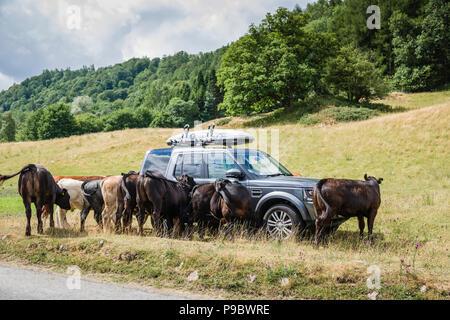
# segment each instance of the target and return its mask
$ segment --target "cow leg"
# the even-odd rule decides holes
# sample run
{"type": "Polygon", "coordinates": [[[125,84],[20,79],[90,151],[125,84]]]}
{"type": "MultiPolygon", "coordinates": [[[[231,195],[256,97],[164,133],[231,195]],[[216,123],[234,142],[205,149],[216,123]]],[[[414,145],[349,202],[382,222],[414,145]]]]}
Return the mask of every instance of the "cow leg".
{"type": "Polygon", "coordinates": [[[323,223],[322,219],[321,221],[319,216],[315,221],[315,245],[318,246],[322,236],[323,236],[323,230],[324,228],[323,223]]]}
{"type": "Polygon", "coordinates": [[[138,206],[138,212],[136,217],[138,222],[138,234],[142,236],[143,236],[143,228],[145,217],[145,209],[143,205],[144,204],[139,203],[138,206]]]}
{"type": "MultiPolygon", "coordinates": [[[[123,214],[123,232],[129,233],[131,232],[132,218],[133,212],[136,206],[136,203],[130,204],[125,203],[125,208],[123,214]]],[[[145,214],[144,219],[144,223],[145,225],[146,216],[145,214]]]]}
{"type": "Polygon", "coordinates": [[[371,210],[369,215],[368,218],[368,233],[369,241],[372,241],[372,234],[374,222],[377,213],[377,209],[372,209],[374,210],[371,210]]]}
{"type": "Polygon", "coordinates": [[[58,207],[55,213],[56,217],[56,227],[58,228],[65,229],[71,226],[66,222],[66,210],[59,207],[58,207]]]}
{"type": "Polygon", "coordinates": [[[31,205],[29,202],[23,201],[26,211],[27,222],[25,235],[27,236],[31,236],[31,226],[30,224],[32,212],[31,209],[31,205]]]}
{"type": "Polygon", "coordinates": [[[119,234],[122,228],[122,218],[124,215],[124,211],[125,211],[124,207],[123,202],[119,203],[118,203],[116,211],[115,232],[119,234]]]}
{"type": "Polygon", "coordinates": [[[80,232],[84,232],[85,230],[85,221],[91,209],[92,208],[88,205],[84,204],[84,205],[81,211],[80,212],[80,232]]]}
{"type": "Polygon", "coordinates": [[[43,226],[45,227],[48,215],[49,215],[48,205],[44,205],[43,208],[41,217],[42,217],[43,222],[43,226]]]}
{"type": "Polygon", "coordinates": [[[38,221],[38,223],[37,230],[38,234],[43,234],[43,225],[41,216],[42,214],[42,205],[40,203],[36,202],[35,205],[36,209],[36,213],[38,221]]]}
{"type": "Polygon", "coordinates": [[[100,209],[94,209],[94,217],[97,223],[97,225],[101,228],[99,229],[103,229],[102,214],[102,210],[100,209]]]}
{"type": "Polygon", "coordinates": [[[362,239],[363,237],[365,225],[364,218],[364,216],[360,216],[356,217],[358,218],[359,227],[360,231],[360,238],[362,239]]]}
{"type": "Polygon", "coordinates": [[[102,215],[103,231],[105,233],[107,233],[109,229],[110,225],[109,211],[109,207],[105,204],[105,207],[102,212],[101,217],[102,215]]]}
{"type": "Polygon", "coordinates": [[[320,216],[316,218],[315,225],[316,226],[315,233],[315,245],[318,246],[320,240],[324,240],[324,235],[325,227],[330,223],[332,215],[330,208],[327,208],[326,212],[321,214],[320,216]],[[325,217],[327,218],[322,218],[325,217]]]}
{"type": "MultiPolygon", "coordinates": [[[[54,219],[54,209],[53,205],[47,205],[47,208],[50,219],[50,227],[52,230],[55,226],[54,219]]],[[[45,226],[45,223],[44,224],[45,226]]]]}
{"type": "Polygon", "coordinates": [[[67,218],[66,213],[67,215],[67,210],[61,210],[60,213],[61,224],[64,229],[68,229],[70,228],[70,224],[67,222],[67,218]]]}

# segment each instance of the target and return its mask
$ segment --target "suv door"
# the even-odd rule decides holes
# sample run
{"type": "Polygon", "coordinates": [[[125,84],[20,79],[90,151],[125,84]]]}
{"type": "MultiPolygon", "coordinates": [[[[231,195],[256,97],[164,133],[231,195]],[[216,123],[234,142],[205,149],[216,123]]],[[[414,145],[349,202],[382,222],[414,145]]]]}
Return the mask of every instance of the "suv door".
{"type": "Polygon", "coordinates": [[[203,153],[201,152],[184,152],[178,154],[174,160],[174,164],[173,167],[169,173],[169,178],[173,179],[182,175],[183,174],[187,174],[192,177],[193,177],[197,184],[201,184],[206,183],[205,179],[206,177],[206,172],[203,153]]]}
{"type": "MultiPolygon", "coordinates": [[[[205,152],[205,162],[207,182],[204,183],[211,183],[215,182],[217,178],[227,179],[226,172],[231,169],[238,169],[245,174],[245,173],[236,162],[232,155],[226,150],[211,149],[205,152]]],[[[238,182],[247,186],[247,178],[245,177],[238,182]]]]}

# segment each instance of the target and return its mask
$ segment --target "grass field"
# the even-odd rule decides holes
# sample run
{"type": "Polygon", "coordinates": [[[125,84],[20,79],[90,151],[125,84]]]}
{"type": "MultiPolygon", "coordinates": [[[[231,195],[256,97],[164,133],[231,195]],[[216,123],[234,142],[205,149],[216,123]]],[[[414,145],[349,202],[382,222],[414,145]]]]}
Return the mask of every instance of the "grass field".
{"type": "MultiPolygon", "coordinates": [[[[7,235],[6,239],[0,241],[0,259],[38,264],[61,271],[69,265],[76,264],[85,272],[115,281],[135,282],[149,285],[195,291],[228,298],[281,298],[295,299],[328,298],[367,299],[367,294],[374,291],[366,287],[367,268],[373,264],[381,268],[381,286],[378,299],[450,299],[450,231],[450,105],[448,91],[438,93],[393,95],[381,103],[403,106],[408,111],[385,114],[366,121],[310,126],[293,123],[266,127],[279,130],[281,144],[279,148],[280,162],[292,171],[310,177],[341,177],[362,179],[364,173],[384,178],[381,188],[382,203],[375,222],[373,243],[358,240],[357,219],[351,219],[343,224],[326,247],[315,248],[309,240],[269,241],[261,237],[251,238],[239,233],[233,242],[220,236],[206,241],[181,239],[158,238],[148,229],[148,237],[106,235],[97,231],[90,216],[87,234],[78,234],[78,214],[68,214],[73,230],[36,235],[36,218],[32,220],[32,238],[24,238],[25,218],[23,206],[16,192],[17,179],[5,183],[0,189],[0,235],[7,235]],[[200,278],[196,281],[188,281],[187,276],[196,269],[200,278]],[[289,279],[286,285],[280,284],[283,278],[289,279]],[[427,292],[419,290],[424,284],[427,292]]],[[[24,164],[37,163],[44,165],[55,175],[109,175],[138,169],[146,150],[163,146],[167,137],[173,133],[173,129],[136,129],[117,132],[101,133],[46,141],[0,144],[0,173],[7,174],[18,171],[24,164]]]]}

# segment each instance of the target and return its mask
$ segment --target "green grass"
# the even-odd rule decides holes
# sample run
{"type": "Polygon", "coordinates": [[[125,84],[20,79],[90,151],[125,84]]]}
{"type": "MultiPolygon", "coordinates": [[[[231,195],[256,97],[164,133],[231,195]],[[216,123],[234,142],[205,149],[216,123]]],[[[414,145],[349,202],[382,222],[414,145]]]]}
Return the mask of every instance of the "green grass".
{"type": "MultiPolygon", "coordinates": [[[[79,221],[77,213],[67,213],[72,230],[36,235],[36,219],[32,219],[32,238],[24,238],[25,224],[24,211],[17,196],[17,178],[0,187],[0,235],[8,234],[8,239],[0,242],[0,259],[35,263],[62,271],[67,265],[77,264],[85,271],[106,279],[188,290],[231,298],[277,298],[281,299],[328,298],[367,299],[368,290],[365,284],[368,266],[376,265],[381,268],[382,286],[379,299],[449,299],[450,285],[450,222],[449,218],[450,206],[450,104],[444,93],[438,91],[429,101],[441,106],[415,109],[427,99],[418,94],[406,95],[413,102],[409,111],[387,113],[378,109],[380,116],[357,122],[334,123],[324,126],[304,126],[297,121],[267,126],[279,131],[280,139],[279,151],[280,161],[292,171],[308,177],[332,177],[362,179],[364,173],[384,178],[381,188],[382,203],[375,221],[373,244],[358,240],[358,222],[354,218],[343,224],[326,247],[315,248],[308,239],[280,243],[238,234],[234,241],[220,237],[197,240],[158,238],[148,229],[146,237],[101,234],[96,230],[92,217],[88,218],[87,233],[80,234],[77,230],[79,221]],[[137,260],[123,261],[118,258],[122,252],[137,252],[137,260]],[[187,282],[187,276],[194,270],[199,270],[200,279],[195,282],[187,282]],[[289,277],[289,285],[283,288],[280,283],[282,277],[289,277]],[[60,243],[65,245],[70,249],[62,252],[55,249],[60,243]],[[106,246],[97,249],[99,239],[106,239],[106,246]],[[418,289],[424,284],[428,289],[424,294],[418,289]],[[248,280],[250,275],[257,276],[252,284],[248,280]],[[407,274],[404,266],[411,264],[407,274]]],[[[116,174],[138,169],[146,150],[164,146],[165,138],[180,130],[164,129],[135,129],[116,132],[95,134],[47,141],[0,144],[0,173],[5,174],[15,172],[28,163],[40,163],[56,175],[64,174],[81,175],[116,174]]],[[[234,119],[229,125],[237,125],[234,119]]],[[[256,144],[250,147],[264,148],[256,144]]]]}
{"type": "Polygon", "coordinates": [[[24,206],[21,197],[16,195],[17,196],[5,197],[0,197],[0,216],[15,214],[20,213],[24,213],[24,206]]]}

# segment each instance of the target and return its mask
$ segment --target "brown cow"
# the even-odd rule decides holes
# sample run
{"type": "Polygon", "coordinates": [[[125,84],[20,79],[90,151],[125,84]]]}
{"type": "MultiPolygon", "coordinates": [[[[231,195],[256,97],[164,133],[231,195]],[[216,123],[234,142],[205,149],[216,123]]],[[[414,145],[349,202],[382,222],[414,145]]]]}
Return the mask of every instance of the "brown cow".
{"type": "Polygon", "coordinates": [[[209,214],[218,221],[226,222],[226,223],[230,222],[235,218],[250,218],[251,208],[251,197],[246,187],[236,181],[232,183],[231,181],[224,179],[218,179],[213,183],[195,186],[192,193],[192,219],[196,222],[205,222],[209,214]]]}
{"type": "Polygon", "coordinates": [[[55,182],[50,172],[40,165],[29,164],[16,173],[9,175],[0,175],[0,184],[9,179],[20,174],[18,182],[18,189],[23,201],[26,210],[27,222],[25,236],[31,236],[31,227],[30,223],[31,217],[31,203],[35,204],[38,221],[37,232],[42,235],[43,232],[43,226],[41,218],[42,210],[43,205],[47,205],[49,209],[50,219],[50,227],[54,228],[53,211],[53,206],[55,203],[62,208],[66,210],[70,210],[70,197],[67,190],[60,188],[55,182]]]}
{"type": "Polygon", "coordinates": [[[371,240],[374,220],[381,202],[379,185],[384,178],[377,179],[373,176],[367,177],[366,173],[364,176],[365,181],[344,179],[334,179],[332,178],[320,180],[315,186],[313,192],[313,201],[316,218],[315,243],[318,245],[320,235],[325,227],[329,226],[333,217],[339,214],[344,217],[358,217],[360,232],[360,236],[363,237],[364,227],[364,216],[368,221],[368,233],[371,240]]]}
{"type": "Polygon", "coordinates": [[[136,184],[139,174],[133,171],[131,171],[127,174],[122,173],[122,178],[119,186],[117,190],[118,193],[117,200],[116,223],[115,228],[117,233],[122,232],[131,232],[132,216],[134,210],[135,210],[137,205],[136,200],[136,184]],[[121,228],[121,220],[123,220],[123,225],[121,228]]]}
{"type": "Polygon", "coordinates": [[[117,207],[117,201],[118,189],[121,182],[122,176],[111,176],[101,180],[101,190],[104,202],[104,207],[102,213],[103,232],[111,232],[115,224],[117,207]]]}
{"type": "Polygon", "coordinates": [[[158,172],[147,170],[144,175],[139,175],[137,182],[136,192],[137,203],[139,210],[137,217],[139,226],[139,234],[143,235],[143,226],[146,212],[152,212],[154,225],[157,231],[161,232],[161,218],[166,219],[168,231],[175,227],[176,232],[183,225],[187,218],[187,214],[191,190],[195,186],[195,182],[193,178],[185,174],[177,178],[177,182],[169,180],[158,172]]]}

